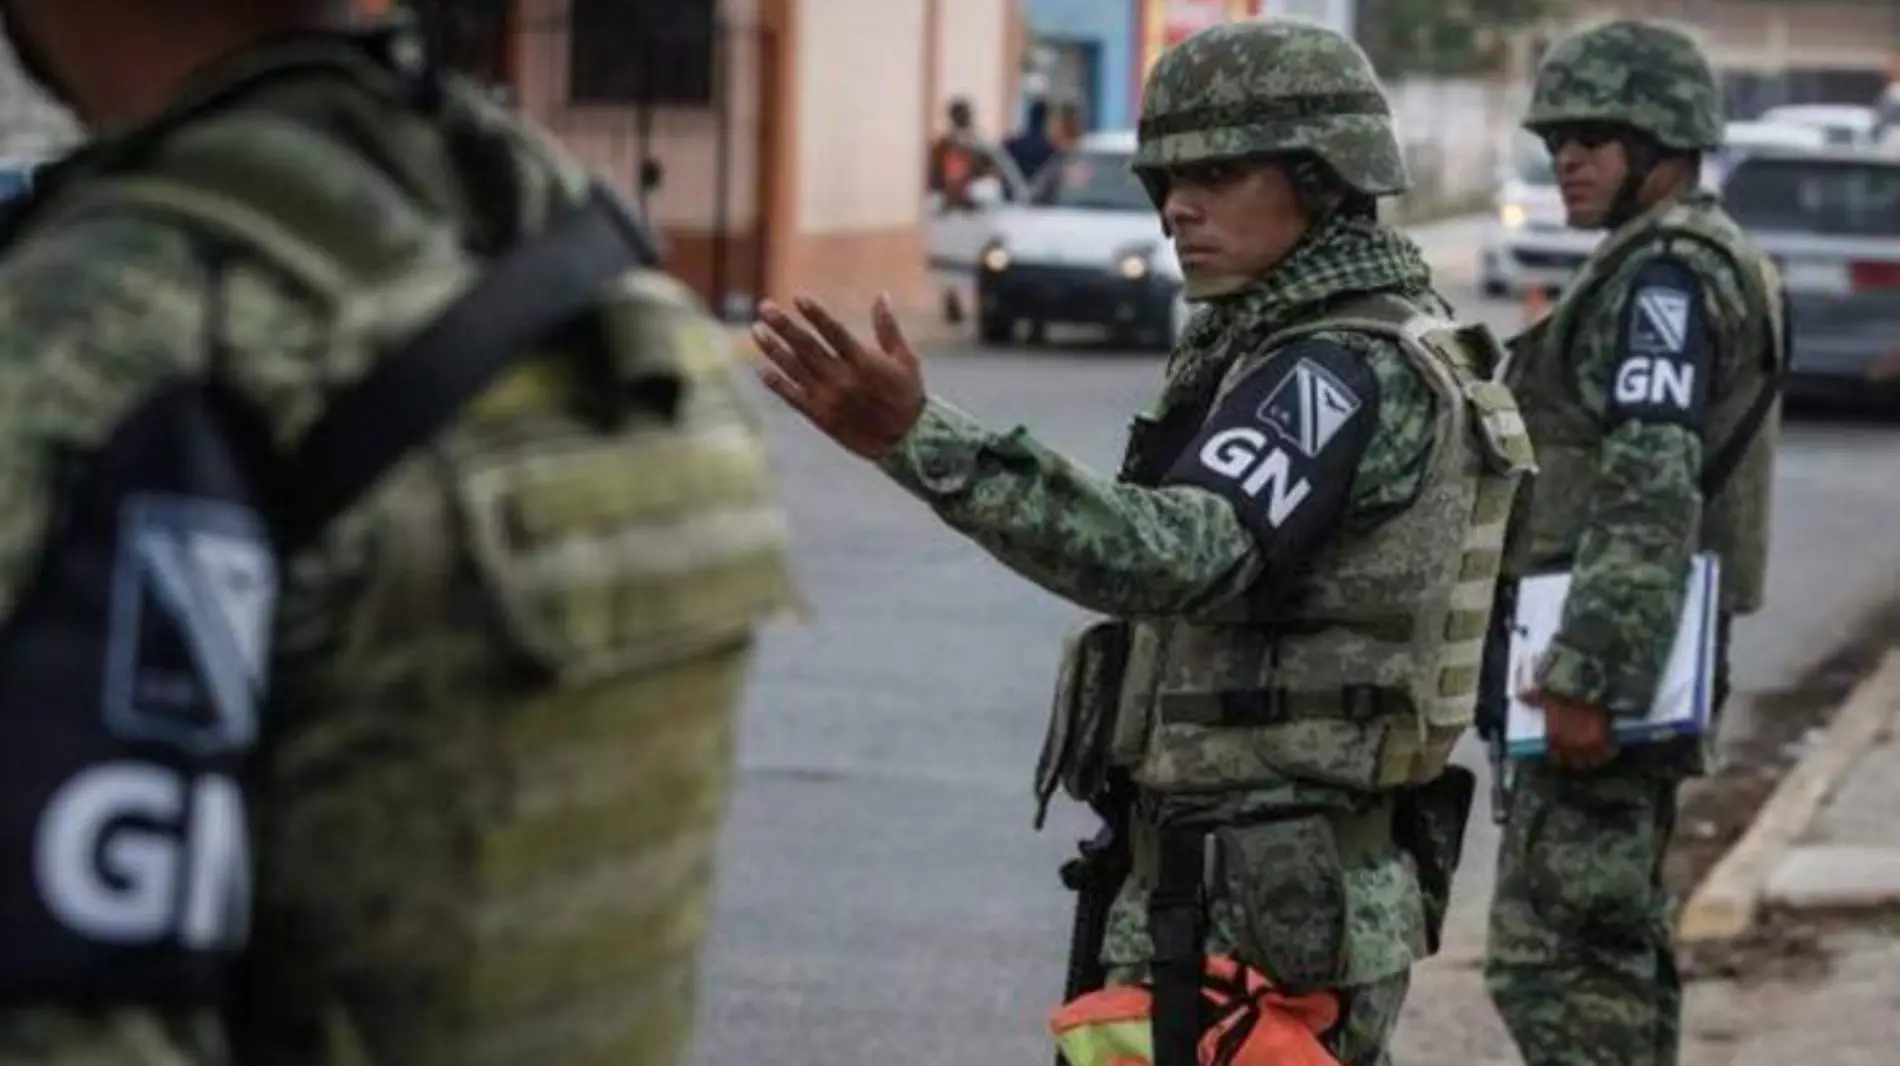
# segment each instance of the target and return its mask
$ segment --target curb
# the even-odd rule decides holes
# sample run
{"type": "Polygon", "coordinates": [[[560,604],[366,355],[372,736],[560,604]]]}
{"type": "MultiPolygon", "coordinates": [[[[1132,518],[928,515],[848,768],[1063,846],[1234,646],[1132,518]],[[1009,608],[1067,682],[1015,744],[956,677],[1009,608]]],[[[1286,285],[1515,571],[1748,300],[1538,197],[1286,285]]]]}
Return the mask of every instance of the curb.
{"type": "Polygon", "coordinates": [[[1676,940],[1683,944],[1701,944],[1736,939],[1749,931],[1762,904],[1770,877],[1809,827],[1845,776],[1882,733],[1900,718],[1900,649],[1888,651],[1874,671],[1857,686],[1826,729],[1821,742],[1799,760],[1772,793],[1744,835],[1725,854],[1697,888],[1678,916],[1676,940]]]}

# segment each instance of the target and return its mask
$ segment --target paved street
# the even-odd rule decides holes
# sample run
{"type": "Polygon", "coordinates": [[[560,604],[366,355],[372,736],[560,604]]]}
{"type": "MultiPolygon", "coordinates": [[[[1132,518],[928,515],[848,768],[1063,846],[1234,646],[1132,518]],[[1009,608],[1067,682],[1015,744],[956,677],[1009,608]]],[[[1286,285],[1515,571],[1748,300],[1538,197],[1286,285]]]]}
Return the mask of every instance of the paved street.
{"type": "MultiPolygon", "coordinates": [[[[1059,807],[1042,835],[1030,831],[1029,777],[1041,737],[1058,638],[1082,613],[1009,574],[888,483],[773,407],[772,415],[813,621],[770,637],[754,685],[741,745],[742,781],[725,840],[699,1061],[707,1066],[768,1062],[778,1066],[993,1066],[1048,1062],[1052,1049],[1041,1021],[1060,993],[1069,901],[1054,872],[1091,822],[1072,807],[1059,807]]],[[[1736,664],[1741,692],[1779,685],[1841,640],[1862,608],[1894,594],[1900,569],[1900,497],[1886,489],[1900,460],[1900,426],[1800,421],[1789,426],[1779,475],[1770,612],[1738,629],[1736,664]]],[[[1126,419],[1157,383],[1159,357],[1083,349],[933,352],[927,359],[930,386],[1000,430],[1022,422],[1043,441],[1104,470],[1113,469],[1126,419]]],[[[1419,975],[1397,1060],[1405,1066],[1461,1066],[1514,1062],[1479,991],[1475,969],[1495,838],[1487,811],[1477,812],[1446,955],[1419,975]]],[[[1516,325],[1513,306],[1480,302],[1465,269],[1446,274],[1447,294],[1505,331],[1516,325]]],[[[1474,744],[1463,760],[1482,765],[1474,744]]]]}

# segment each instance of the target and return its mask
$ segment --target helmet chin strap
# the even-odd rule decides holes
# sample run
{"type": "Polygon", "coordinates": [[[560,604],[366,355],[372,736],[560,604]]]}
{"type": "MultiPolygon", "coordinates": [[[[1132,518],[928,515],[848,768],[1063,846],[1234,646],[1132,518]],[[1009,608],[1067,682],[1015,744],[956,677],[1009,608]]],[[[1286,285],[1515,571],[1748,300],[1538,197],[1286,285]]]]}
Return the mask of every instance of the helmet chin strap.
{"type": "Polygon", "coordinates": [[[1646,206],[1640,199],[1642,188],[1661,160],[1661,152],[1656,144],[1643,136],[1625,136],[1620,143],[1624,146],[1627,163],[1626,172],[1611,202],[1605,220],[1605,228],[1614,230],[1642,213],[1646,206]]]}

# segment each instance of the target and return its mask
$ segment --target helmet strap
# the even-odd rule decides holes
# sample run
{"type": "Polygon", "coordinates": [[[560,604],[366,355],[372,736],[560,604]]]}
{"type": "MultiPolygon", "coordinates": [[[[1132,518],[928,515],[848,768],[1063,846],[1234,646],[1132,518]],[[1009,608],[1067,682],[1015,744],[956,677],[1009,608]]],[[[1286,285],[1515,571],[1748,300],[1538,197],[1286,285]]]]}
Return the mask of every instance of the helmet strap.
{"type": "Polygon", "coordinates": [[[1642,213],[1646,207],[1640,200],[1642,188],[1662,158],[1660,147],[1648,136],[1635,132],[1620,138],[1626,157],[1626,172],[1611,203],[1606,222],[1607,229],[1616,229],[1642,213]]]}

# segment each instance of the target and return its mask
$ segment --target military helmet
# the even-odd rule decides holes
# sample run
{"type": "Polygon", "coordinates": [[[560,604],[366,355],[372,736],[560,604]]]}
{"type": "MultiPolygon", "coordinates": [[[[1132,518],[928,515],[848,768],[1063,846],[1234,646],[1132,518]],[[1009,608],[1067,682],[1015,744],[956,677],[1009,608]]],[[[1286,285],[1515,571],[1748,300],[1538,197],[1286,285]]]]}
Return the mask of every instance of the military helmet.
{"type": "Polygon", "coordinates": [[[1134,165],[1138,173],[1176,165],[1308,152],[1322,160],[1350,187],[1373,198],[1405,192],[1410,183],[1387,101],[1367,55],[1350,39],[1320,25],[1289,19],[1237,21],[1198,32],[1162,54],[1148,76],[1143,95],[1134,165]]]}
{"type": "Polygon", "coordinates": [[[1721,92],[1708,59],[1686,31],[1658,22],[1619,20],[1577,30],[1557,40],[1539,63],[1529,111],[1522,125],[1533,133],[1563,123],[1593,122],[1618,123],[1643,131],[1668,148],[1703,151],[1720,146],[1724,124],[1721,92]]]}

